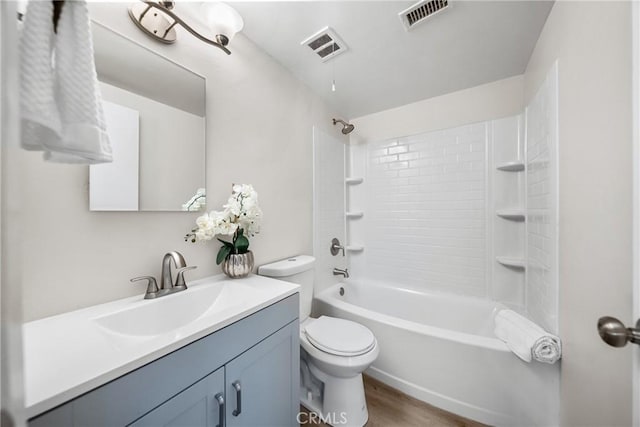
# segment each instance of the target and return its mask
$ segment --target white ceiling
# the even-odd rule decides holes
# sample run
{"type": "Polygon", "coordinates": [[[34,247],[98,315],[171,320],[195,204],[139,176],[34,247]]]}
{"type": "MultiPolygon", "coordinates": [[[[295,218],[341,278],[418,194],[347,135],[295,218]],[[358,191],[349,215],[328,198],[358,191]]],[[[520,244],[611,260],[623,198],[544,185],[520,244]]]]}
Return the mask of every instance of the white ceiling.
{"type": "Polygon", "coordinates": [[[405,31],[397,14],[416,2],[410,1],[265,1],[235,2],[231,5],[242,15],[245,23],[243,33],[288,69],[335,108],[349,119],[523,73],[553,3],[546,1],[451,1],[450,7],[409,31],[405,31]],[[333,28],[349,47],[349,51],[324,63],[306,46],[299,43],[325,26],[333,28]],[[330,86],[335,75],[336,89],[333,93],[330,86]]]}

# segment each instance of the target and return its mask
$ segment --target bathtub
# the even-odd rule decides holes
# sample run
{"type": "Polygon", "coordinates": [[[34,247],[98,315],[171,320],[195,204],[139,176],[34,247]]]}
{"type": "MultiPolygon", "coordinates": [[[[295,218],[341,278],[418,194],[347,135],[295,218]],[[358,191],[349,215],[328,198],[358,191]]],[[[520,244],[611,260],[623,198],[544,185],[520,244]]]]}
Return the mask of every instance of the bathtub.
{"type": "Polygon", "coordinates": [[[558,425],[559,364],[525,363],[511,353],[504,343],[493,335],[493,316],[503,305],[482,299],[428,292],[370,281],[347,280],[321,292],[314,298],[314,311],[316,315],[327,315],[356,321],[368,327],[375,335],[380,348],[380,356],[365,373],[418,399],[443,409],[486,424],[510,426],[558,425]],[[339,295],[342,288],[345,295],[339,295]]]}

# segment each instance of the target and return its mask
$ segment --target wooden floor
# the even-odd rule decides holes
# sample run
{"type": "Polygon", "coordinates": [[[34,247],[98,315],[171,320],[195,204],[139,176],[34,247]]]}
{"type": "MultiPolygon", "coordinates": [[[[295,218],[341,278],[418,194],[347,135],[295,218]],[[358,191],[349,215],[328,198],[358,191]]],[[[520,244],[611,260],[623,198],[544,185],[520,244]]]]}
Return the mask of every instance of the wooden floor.
{"type": "MultiPolygon", "coordinates": [[[[369,416],[369,420],[365,426],[370,427],[469,427],[480,427],[484,425],[442,410],[411,397],[376,380],[365,375],[364,380],[369,416]]],[[[307,425],[327,426],[327,424],[319,423],[308,423],[307,425]]],[[[302,412],[309,413],[305,408],[301,407],[302,412]]],[[[302,419],[309,420],[309,416],[302,419]]]]}

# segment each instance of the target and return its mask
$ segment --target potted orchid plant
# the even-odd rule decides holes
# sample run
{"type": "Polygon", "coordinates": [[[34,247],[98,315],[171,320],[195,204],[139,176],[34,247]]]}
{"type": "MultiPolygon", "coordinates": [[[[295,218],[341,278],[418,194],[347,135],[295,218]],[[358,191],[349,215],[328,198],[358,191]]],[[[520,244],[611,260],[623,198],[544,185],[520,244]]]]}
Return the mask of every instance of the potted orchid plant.
{"type": "Polygon", "coordinates": [[[212,211],[201,216],[196,219],[196,227],[185,236],[185,241],[198,242],[208,241],[218,236],[228,236],[230,240],[216,239],[222,243],[216,258],[216,264],[222,264],[222,271],[230,277],[245,277],[250,273],[254,265],[253,253],[249,249],[249,238],[259,233],[262,216],[262,212],[258,204],[258,196],[252,185],[246,184],[232,186],[232,193],[222,211],[212,211]]]}

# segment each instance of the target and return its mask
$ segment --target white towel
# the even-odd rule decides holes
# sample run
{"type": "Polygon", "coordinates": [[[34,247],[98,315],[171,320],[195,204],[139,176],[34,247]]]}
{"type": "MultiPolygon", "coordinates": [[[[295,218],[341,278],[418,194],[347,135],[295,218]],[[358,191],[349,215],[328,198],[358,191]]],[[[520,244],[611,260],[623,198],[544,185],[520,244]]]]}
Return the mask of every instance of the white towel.
{"type": "Polygon", "coordinates": [[[495,328],[494,332],[497,337],[506,343],[510,350],[514,352],[518,357],[527,362],[531,362],[532,359],[540,362],[552,364],[561,359],[561,340],[556,336],[548,333],[542,328],[523,316],[511,310],[500,310],[495,317],[495,328]]]}
{"type": "Polygon", "coordinates": [[[61,122],[55,98],[54,79],[54,71],[52,64],[54,35],[52,26],[53,6],[52,1],[34,1],[29,5],[28,12],[25,16],[20,42],[21,54],[21,97],[22,135],[21,142],[23,149],[41,151],[43,148],[42,141],[57,140],[61,132],[61,122]]]}
{"type": "Polygon", "coordinates": [[[51,1],[31,1],[28,6],[21,41],[22,98],[21,102],[23,131],[22,145],[26,150],[44,150],[44,159],[55,162],[92,164],[112,162],[111,148],[106,129],[94,60],[89,14],[86,0],[78,1],[66,1],[62,8],[57,28],[58,32],[54,35],[52,22],[53,8],[51,1]]]}

